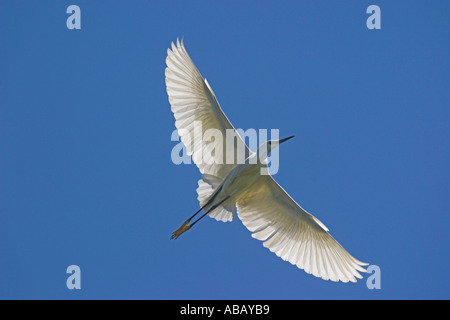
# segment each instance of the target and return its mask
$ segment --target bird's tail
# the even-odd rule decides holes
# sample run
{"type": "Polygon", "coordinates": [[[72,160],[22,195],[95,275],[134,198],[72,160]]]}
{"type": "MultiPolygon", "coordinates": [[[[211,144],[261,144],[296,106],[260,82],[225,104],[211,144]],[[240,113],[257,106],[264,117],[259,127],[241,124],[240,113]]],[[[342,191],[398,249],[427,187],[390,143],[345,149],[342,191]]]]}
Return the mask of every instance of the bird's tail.
{"type": "MultiPolygon", "coordinates": [[[[201,179],[198,182],[199,187],[197,188],[198,198],[201,207],[205,205],[208,202],[222,182],[222,179],[213,175],[207,174],[203,174],[201,179]]],[[[218,207],[207,215],[211,216],[210,217],[222,222],[232,221],[236,206],[234,202],[232,203],[224,203],[224,205],[218,207]]]]}

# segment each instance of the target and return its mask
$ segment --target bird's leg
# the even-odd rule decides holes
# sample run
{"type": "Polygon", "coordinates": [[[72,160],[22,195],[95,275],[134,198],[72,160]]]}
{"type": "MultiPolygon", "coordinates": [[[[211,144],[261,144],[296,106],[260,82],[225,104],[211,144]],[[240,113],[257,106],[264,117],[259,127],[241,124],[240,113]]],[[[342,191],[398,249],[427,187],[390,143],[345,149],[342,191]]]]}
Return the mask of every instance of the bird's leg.
{"type": "Polygon", "coordinates": [[[176,230],[172,233],[172,235],[170,239],[176,239],[182,234],[186,231],[190,229],[191,227],[191,225],[189,225],[190,220],[188,219],[176,230]]]}
{"type": "Polygon", "coordinates": [[[222,200],[217,204],[213,206],[204,213],[203,215],[190,225],[191,228],[194,225],[209,213],[214,210],[220,205],[228,199],[229,199],[230,196],[228,196],[222,200]]]}
{"type": "Polygon", "coordinates": [[[196,221],[191,224],[189,224],[191,219],[193,218],[202,210],[209,204],[209,202],[201,208],[191,217],[182,224],[178,229],[173,232],[171,238],[169,239],[176,239],[182,234],[187,231],[205,216],[216,208],[229,198],[229,196],[226,197],[226,198],[221,201],[217,204],[213,206],[208,210],[199,218],[196,221]]]}
{"type": "Polygon", "coordinates": [[[207,206],[207,204],[202,207],[188,219],[176,230],[172,233],[172,235],[170,239],[176,239],[183,233],[191,228],[191,225],[189,225],[189,222],[202,210],[207,206]]]}

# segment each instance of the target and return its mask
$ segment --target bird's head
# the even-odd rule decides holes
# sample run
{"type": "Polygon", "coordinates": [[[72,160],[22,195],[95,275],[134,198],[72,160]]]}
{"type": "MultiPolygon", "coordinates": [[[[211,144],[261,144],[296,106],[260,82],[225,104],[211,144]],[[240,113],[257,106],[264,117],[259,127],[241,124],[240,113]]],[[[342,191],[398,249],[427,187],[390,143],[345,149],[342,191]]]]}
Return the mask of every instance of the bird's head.
{"type": "Polygon", "coordinates": [[[264,143],[259,147],[258,152],[258,161],[262,161],[266,160],[268,155],[276,148],[281,144],[285,142],[294,137],[295,136],[291,136],[286,138],[278,140],[270,140],[264,143]]]}

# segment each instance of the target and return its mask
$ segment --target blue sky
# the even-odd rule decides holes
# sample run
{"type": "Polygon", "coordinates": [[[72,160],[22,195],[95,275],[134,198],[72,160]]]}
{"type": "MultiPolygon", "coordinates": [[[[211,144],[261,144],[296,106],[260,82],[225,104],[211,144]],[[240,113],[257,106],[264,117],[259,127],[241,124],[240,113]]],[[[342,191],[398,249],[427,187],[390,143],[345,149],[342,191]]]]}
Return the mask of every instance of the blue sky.
{"type": "Polygon", "coordinates": [[[449,299],[449,131],[449,1],[1,1],[0,12],[0,299],[449,299]],[[200,174],[194,165],[174,165],[171,160],[171,150],[177,143],[169,139],[175,127],[165,88],[164,75],[166,51],[171,42],[183,36],[188,51],[203,76],[207,77],[229,119],[237,128],[280,129],[280,136],[296,136],[280,148],[280,168],[275,178],[300,205],[323,221],[332,234],[353,256],[381,268],[381,290],[368,290],[365,278],[354,285],[319,280],[275,256],[255,240],[236,217],[232,223],[221,223],[206,218],[178,240],[169,241],[170,233],[199,208],[195,191],[200,174]],[[66,267],[77,264],[81,269],[81,290],[66,289],[66,267]],[[381,30],[368,30],[366,8],[373,3],[381,7],[381,30]],[[81,30],[66,29],[67,9],[72,3],[81,7],[81,30]]]}

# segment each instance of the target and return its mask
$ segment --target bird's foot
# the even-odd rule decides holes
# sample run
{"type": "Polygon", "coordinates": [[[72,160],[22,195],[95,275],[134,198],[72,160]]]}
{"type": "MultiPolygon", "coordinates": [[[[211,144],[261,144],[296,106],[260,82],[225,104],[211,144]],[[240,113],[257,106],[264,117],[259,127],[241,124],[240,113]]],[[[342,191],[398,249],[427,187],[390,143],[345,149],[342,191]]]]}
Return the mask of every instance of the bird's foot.
{"type": "Polygon", "coordinates": [[[189,225],[190,220],[186,220],[178,229],[173,232],[171,238],[169,239],[177,239],[182,234],[191,228],[191,225],[189,225]]]}

